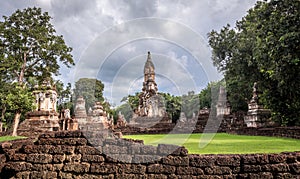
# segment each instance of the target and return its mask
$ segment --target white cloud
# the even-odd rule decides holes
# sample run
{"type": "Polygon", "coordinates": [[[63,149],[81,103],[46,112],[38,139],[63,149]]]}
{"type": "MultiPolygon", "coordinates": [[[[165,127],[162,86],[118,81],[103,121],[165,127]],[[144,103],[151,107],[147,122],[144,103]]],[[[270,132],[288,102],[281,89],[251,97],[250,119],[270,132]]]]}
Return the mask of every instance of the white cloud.
{"type": "Polygon", "coordinates": [[[246,14],[247,10],[255,4],[256,0],[192,0],[188,1],[174,0],[137,1],[133,0],[39,0],[27,1],[12,0],[0,2],[0,14],[8,16],[17,9],[21,9],[27,7],[38,6],[49,13],[53,18],[52,22],[58,34],[63,35],[67,45],[73,47],[73,53],[77,66],[72,69],[61,68],[62,81],[66,83],[82,77],[97,77],[105,83],[105,94],[109,96],[109,90],[113,89],[122,92],[112,98],[115,104],[122,96],[141,89],[141,79],[144,61],[148,50],[153,53],[158,76],[159,90],[177,93],[195,88],[190,81],[195,81],[196,90],[202,88],[208,80],[215,80],[222,76],[210,67],[212,63],[210,57],[211,53],[207,44],[206,34],[213,29],[219,29],[228,23],[232,24],[246,14]],[[158,18],[152,21],[148,19],[143,23],[142,18],[158,18]]]}

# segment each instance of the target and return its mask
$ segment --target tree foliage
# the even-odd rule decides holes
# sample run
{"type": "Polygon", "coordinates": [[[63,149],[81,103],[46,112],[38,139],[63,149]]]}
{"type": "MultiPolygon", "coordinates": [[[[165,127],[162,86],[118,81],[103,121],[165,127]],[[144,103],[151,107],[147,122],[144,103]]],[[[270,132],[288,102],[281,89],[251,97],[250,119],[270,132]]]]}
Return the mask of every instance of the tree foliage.
{"type": "Polygon", "coordinates": [[[246,109],[246,102],[251,98],[251,87],[254,82],[258,82],[261,94],[260,102],[273,111],[273,118],[284,125],[300,125],[299,117],[300,113],[300,85],[299,81],[300,77],[300,58],[299,60],[300,48],[299,40],[300,34],[300,12],[299,14],[300,1],[286,0],[271,0],[269,1],[258,1],[254,8],[250,9],[245,17],[236,23],[236,27],[232,28],[228,25],[224,27],[218,32],[214,30],[209,33],[209,43],[213,51],[212,59],[214,63],[220,71],[224,72],[226,81],[229,100],[234,110],[246,109]]]}
{"type": "MultiPolygon", "coordinates": [[[[50,22],[51,18],[46,11],[43,13],[41,9],[33,7],[35,8],[27,8],[23,10],[18,10],[8,17],[3,16],[4,21],[0,23],[0,71],[3,83],[7,83],[18,82],[18,86],[22,88],[22,92],[28,91],[28,85],[24,85],[30,83],[30,79],[34,77],[40,83],[46,79],[52,79],[52,75],[59,75],[59,62],[69,67],[74,64],[71,53],[70,53],[72,49],[65,44],[62,36],[56,35],[56,32],[53,26],[50,22]]],[[[22,105],[18,107],[14,105],[8,105],[15,110],[15,116],[13,130],[13,134],[16,135],[16,131],[21,114],[19,109],[27,109],[27,104],[26,99],[19,96],[19,99],[23,99],[26,101],[17,104],[22,105]]],[[[6,94],[21,95],[20,93],[15,94],[9,92],[6,94]]]]}
{"type": "Polygon", "coordinates": [[[104,85],[101,81],[97,79],[87,78],[81,78],[75,83],[75,87],[74,92],[76,99],[80,96],[84,97],[86,104],[86,109],[92,108],[93,107],[95,102],[98,101],[103,103],[101,104],[104,104],[104,100],[103,93],[104,85]]]}

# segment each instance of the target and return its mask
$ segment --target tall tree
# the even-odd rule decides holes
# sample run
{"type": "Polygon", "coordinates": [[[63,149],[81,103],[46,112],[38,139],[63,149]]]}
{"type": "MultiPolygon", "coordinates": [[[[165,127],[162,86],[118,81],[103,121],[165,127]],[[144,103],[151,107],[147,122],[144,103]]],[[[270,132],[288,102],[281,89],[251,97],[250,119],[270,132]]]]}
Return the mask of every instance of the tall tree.
{"type": "MultiPolygon", "coordinates": [[[[18,10],[8,17],[3,16],[4,21],[0,23],[0,53],[4,55],[0,60],[1,67],[0,68],[0,72],[6,74],[5,81],[17,81],[19,86],[23,88],[27,88],[25,84],[29,78],[34,76],[39,82],[46,78],[52,78],[52,75],[59,75],[59,61],[68,67],[75,64],[70,53],[72,49],[65,44],[62,36],[56,35],[56,32],[53,26],[50,22],[51,18],[46,11],[43,13],[41,9],[33,7],[35,8],[27,8],[23,10],[18,10]]],[[[15,110],[15,115],[13,129],[13,135],[16,135],[20,114],[19,110],[15,110]]]]}
{"type": "Polygon", "coordinates": [[[104,105],[104,100],[103,93],[104,85],[101,81],[97,79],[87,78],[81,78],[75,83],[75,87],[74,91],[76,98],[76,99],[80,96],[84,97],[84,98],[86,102],[86,109],[88,109],[94,106],[94,103],[97,101],[102,102],[104,105]]]}
{"type": "Polygon", "coordinates": [[[213,52],[212,60],[219,70],[224,72],[230,101],[233,106],[242,109],[245,107],[244,99],[249,99],[251,94],[251,87],[256,80],[259,84],[261,95],[260,102],[273,111],[273,118],[283,125],[300,125],[299,114],[300,116],[300,81],[300,60],[299,56],[300,52],[300,43],[299,39],[300,35],[300,12],[299,14],[300,1],[286,0],[271,0],[269,1],[259,1],[248,13],[242,20],[237,22],[235,29],[231,29],[229,25],[225,27],[219,32],[213,31],[209,34],[209,43],[212,48],[213,52]]]}

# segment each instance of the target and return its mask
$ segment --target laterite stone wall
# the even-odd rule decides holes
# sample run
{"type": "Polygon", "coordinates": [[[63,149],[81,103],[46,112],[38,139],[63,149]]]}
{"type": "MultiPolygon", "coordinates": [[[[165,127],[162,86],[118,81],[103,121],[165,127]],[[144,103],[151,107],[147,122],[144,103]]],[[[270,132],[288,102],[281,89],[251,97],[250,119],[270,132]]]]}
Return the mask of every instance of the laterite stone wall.
{"type": "Polygon", "coordinates": [[[161,144],[156,147],[143,145],[143,141],[128,140],[120,139],[109,136],[104,137],[102,134],[84,133],[77,131],[71,132],[62,132],[42,134],[37,140],[23,140],[1,143],[0,148],[0,178],[90,178],[134,178],[138,179],[143,178],[156,178],[171,179],[184,178],[188,179],[195,178],[300,178],[300,152],[295,152],[276,154],[223,155],[190,155],[185,148],[172,145],[165,145],[161,144]]]}

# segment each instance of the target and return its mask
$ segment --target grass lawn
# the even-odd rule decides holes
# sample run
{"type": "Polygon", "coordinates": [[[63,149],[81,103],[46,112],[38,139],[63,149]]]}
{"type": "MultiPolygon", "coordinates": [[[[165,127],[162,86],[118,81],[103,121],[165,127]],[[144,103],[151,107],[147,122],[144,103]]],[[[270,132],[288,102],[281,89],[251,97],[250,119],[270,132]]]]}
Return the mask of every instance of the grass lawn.
{"type": "Polygon", "coordinates": [[[8,141],[12,140],[23,139],[27,137],[19,136],[1,136],[0,138],[0,142],[8,141]]]}
{"type": "Polygon", "coordinates": [[[295,139],[272,137],[256,136],[252,136],[234,135],[223,133],[219,133],[215,134],[165,134],[143,135],[128,135],[123,138],[128,138],[144,140],[145,145],[156,145],[160,143],[167,144],[172,144],[184,146],[189,150],[189,154],[239,154],[262,153],[275,153],[296,151],[300,151],[300,140],[295,139]]]}

